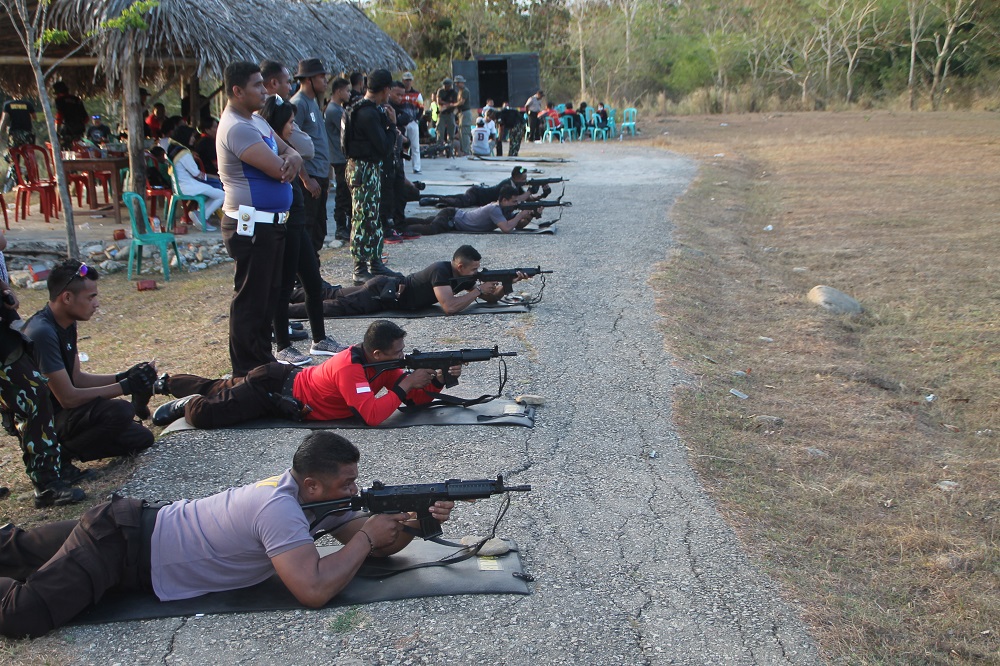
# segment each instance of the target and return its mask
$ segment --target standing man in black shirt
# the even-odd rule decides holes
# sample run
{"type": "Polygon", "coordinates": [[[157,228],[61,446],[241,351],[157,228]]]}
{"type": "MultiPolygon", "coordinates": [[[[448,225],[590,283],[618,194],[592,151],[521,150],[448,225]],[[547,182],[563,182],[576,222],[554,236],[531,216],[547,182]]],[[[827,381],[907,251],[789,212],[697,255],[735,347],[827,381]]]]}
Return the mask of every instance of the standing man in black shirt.
{"type": "Polygon", "coordinates": [[[400,275],[388,269],[382,262],[383,233],[380,218],[382,179],[381,166],[384,161],[392,158],[396,137],[395,112],[387,103],[392,77],[386,69],[372,71],[368,79],[368,88],[364,96],[350,103],[345,111],[342,138],[344,151],[348,159],[346,174],[351,189],[353,209],[350,249],[354,262],[354,284],[362,284],[375,275],[400,275]]]}
{"type": "Polygon", "coordinates": [[[36,142],[32,124],[36,117],[36,112],[30,101],[22,99],[7,100],[3,105],[0,117],[0,136],[6,132],[8,149],[36,142]]]}
{"type": "Polygon", "coordinates": [[[56,114],[56,123],[61,149],[70,150],[75,142],[83,138],[89,118],[87,111],[81,99],[74,95],[70,94],[68,86],[65,82],[59,81],[53,85],[53,90],[57,95],[55,100],[56,114]]]}

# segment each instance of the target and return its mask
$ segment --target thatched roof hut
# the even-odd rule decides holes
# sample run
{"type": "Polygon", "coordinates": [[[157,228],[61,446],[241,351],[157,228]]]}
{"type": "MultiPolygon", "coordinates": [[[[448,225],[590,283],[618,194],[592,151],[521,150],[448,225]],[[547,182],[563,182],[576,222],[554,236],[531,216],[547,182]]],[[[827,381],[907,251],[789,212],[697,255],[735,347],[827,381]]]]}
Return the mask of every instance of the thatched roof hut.
{"type": "MultiPolygon", "coordinates": [[[[409,55],[353,4],[326,0],[164,0],[145,17],[150,29],[135,34],[141,80],[148,81],[167,78],[174,74],[220,77],[226,63],[237,60],[256,62],[266,58],[282,61],[293,71],[299,58],[319,57],[331,71],[368,70],[380,67],[396,70],[412,68],[413,62],[409,55]]],[[[114,30],[105,32],[59,69],[57,77],[67,81],[74,90],[86,92],[107,87],[116,88],[124,69],[122,61],[130,35],[114,30]]],[[[53,0],[50,10],[52,27],[66,29],[73,35],[83,35],[97,28],[105,20],[118,16],[133,0],[53,0]]],[[[5,13],[0,13],[0,76],[0,88],[10,93],[33,91],[34,81],[24,59],[24,50],[5,13]]],[[[46,51],[47,58],[58,58],[72,47],[54,46],[46,51]]]]}

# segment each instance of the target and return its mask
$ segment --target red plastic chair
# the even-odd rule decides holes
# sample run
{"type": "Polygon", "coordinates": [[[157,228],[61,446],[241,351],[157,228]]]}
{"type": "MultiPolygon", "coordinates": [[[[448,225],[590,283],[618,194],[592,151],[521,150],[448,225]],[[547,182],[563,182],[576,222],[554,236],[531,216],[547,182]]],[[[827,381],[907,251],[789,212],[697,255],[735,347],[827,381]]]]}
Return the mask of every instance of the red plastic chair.
{"type": "MultiPolygon", "coordinates": [[[[157,199],[162,197],[164,210],[166,211],[173,194],[172,190],[169,186],[165,187],[157,187],[150,185],[147,177],[146,197],[150,202],[149,210],[150,217],[157,217],[157,199]]],[[[155,156],[147,152],[145,155],[145,160],[147,171],[147,175],[150,170],[159,169],[159,161],[155,156]]]]}
{"type": "Polygon", "coordinates": [[[56,192],[56,184],[52,176],[54,171],[52,163],[46,151],[39,146],[32,144],[27,144],[9,150],[17,180],[15,204],[15,221],[27,217],[32,192],[37,192],[39,196],[40,211],[44,216],[46,223],[50,222],[50,217],[57,217],[58,196],[56,192]],[[45,165],[45,178],[43,178],[39,168],[40,163],[45,165]]]}

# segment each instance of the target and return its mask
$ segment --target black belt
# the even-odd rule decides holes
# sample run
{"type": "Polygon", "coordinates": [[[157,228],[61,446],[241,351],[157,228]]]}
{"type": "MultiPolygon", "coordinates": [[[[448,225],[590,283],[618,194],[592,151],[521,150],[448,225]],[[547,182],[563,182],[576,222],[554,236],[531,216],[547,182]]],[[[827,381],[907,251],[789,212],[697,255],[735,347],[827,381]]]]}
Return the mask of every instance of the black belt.
{"type": "Polygon", "coordinates": [[[138,572],[139,582],[143,589],[153,591],[151,576],[151,538],[155,527],[155,523],[158,511],[165,506],[172,503],[168,501],[149,502],[143,499],[140,520],[140,547],[138,572]]]}
{"type": "Polygon", "coordinates": [[[301,372],[302,368],[293,366],[286,377],[282,386],[281,393],[283,396],[290,397],[294,397],[294,384],[295,378],[299,372],[301,372]]]}

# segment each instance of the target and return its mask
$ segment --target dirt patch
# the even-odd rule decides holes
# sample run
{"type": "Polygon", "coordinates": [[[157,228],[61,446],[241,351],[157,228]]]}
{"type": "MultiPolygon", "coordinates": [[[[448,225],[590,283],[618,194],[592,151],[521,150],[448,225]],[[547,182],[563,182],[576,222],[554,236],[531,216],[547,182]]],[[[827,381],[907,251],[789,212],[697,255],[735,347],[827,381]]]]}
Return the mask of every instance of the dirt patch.
{"type": "Polygon", "coordinates": [[[802,604],[830,661],[849,663],[981,663],[1000,654],[1000,544],[997,539],[1000,417],[1000,376],[996,212],[1000,207],[1000,118],[995,114],[844,114],[694,117],[662,120],[646,126],[658,145],[702,159],[700,179],[675,208],[677,249],[657,278],[668,343],[699,379],[697,387],[680,393],[676,413],[695,464],[724,511],[751,549],[802,604]],[[859,298],[866,311],[857,317],[828,315],[806,301],[807,290],[823,283],[859,298]]]}

